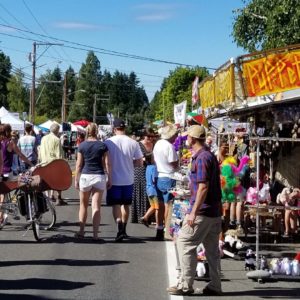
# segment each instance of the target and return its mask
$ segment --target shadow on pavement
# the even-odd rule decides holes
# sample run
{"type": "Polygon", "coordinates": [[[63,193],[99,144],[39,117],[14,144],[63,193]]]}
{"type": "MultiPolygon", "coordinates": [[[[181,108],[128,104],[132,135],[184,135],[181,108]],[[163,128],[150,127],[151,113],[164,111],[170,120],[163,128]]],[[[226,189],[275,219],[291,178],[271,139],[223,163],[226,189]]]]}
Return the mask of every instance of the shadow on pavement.
{"type": "Polygon", "coordinates": [[[260,288],[256,288],[253,290],[244,291],[230,292],[223,293],[223,296],[251,296],[262,297],[268,299],[299,299],[300,292],[300,288],[281,288],[283,287],[277,288],[272,288],[268,287],[264,288],[262,287],[260,288]]]}
{"type": "MultiPolygon", "coordinates": [[[[10,280],[6,279],[4,280],[0,280],[0,290],[20,290],[31,289],[38,290],[36,289],[43,290],[71,290],[76,289],[83,288],[90,285],[93,285],[93,283],[87,282],[77,282],[65,280],[53,279],[30,278],[26,279],[22,279],[10,280]]],[[[5,297],[0,299],[6,299],[5,297]]]]}
{"type": "MultiPolygon", "coordinates": [[[[17,266],[30,265],[30,266],[37,265],[63,266],[80,266],[84,267],[89,266],[108,266],[120,264],[124,264],[129,263],[129,261],[113,260],[84,260],[64,259],[56,259],[52,260],[31,260],[25,261],[27,260],[17,261],[2,261],[1,263],[1,267],[17,266]]],[[[2,280],[0,280],[0,289],[4,289],[6,288],[2,288],[2,280]]]]}
{"type": "MultiPolygon", "coordinates": [[[[66,221],[62,221],[60,222],[56,222],[54,226],[54,228],[57,228],[65,226],[75,226],[79,227],[79,221],[73,222],[66,221]]],[[[85,227],[92,227],[92,224],[90,223],[86,223],[85,227]]],[[[107,226],[110,224],[102,224],[101,222],[100,227],[103,226],[107,226]]]]}
{"type": "Polygon", "coordinates": [[[10,299],[14,300],[15,299],[30,300],[45,299],[49,299],[48,297],[44,297],[39,295],[35,295],[21,294],[8,294],[0,293],[0,299],[10,300],[10,299]]]}

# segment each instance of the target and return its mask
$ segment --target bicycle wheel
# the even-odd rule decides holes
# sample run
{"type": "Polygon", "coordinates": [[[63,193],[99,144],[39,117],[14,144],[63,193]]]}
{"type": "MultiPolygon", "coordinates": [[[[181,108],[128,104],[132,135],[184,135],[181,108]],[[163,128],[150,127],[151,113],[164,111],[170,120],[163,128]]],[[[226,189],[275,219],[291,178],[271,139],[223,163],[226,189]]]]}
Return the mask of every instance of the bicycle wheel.
{"type": "Polygon", "coordinates": [[[28,196],[28,206],[30,210],[30,214],[33,233],[36,240],[36,241],[40,241],[40,230],[39,219],[37,216],[36,204],[35,204],[37,200],[36,198],[36,194],[34,193],[29,193],[28,196]]]}
{"type": "Polygon", "coordinates": [[[40,215],[38,219],[39,223],[41,229],[45,230],[49,230],[55,225],[56,221],[56,211],[51,199],[48,197],[44,196],[45,198],[46,204],[46,208],[45,212],[40,215]]]}

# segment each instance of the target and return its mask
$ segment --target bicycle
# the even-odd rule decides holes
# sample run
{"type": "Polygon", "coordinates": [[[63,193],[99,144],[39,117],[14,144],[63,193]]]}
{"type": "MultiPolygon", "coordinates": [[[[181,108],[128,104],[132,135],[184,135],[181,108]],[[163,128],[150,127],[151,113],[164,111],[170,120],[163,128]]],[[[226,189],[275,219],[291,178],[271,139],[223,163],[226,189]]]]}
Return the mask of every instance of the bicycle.
{"type": "MultiPolygon", "coordinates": [[[[61,159],[57,159],[44,166],[38,165],[33,171],[20,176],[18,181],[6,181],[0,182],[0,194],[9,194],[15,190],[14,195],[15,199],[17,199],[18,205],[12,201],[4,202],[0,204],[0,211],[17,216],[17,208],[20,212],[20,214],[25,216],[28,223],[27,229],[32,228],[36,241],[41,241],[41,235],[40,230],[49,230],[55,224],[56,218],[56,212],[51,200],[42,193],[47,190],[55,190],[62,191],[67,189],[71,186],[72,180],[72,172],[67,162],[61,159]]],[[[11,196],[5,197],[12,200],[11,196]]]]}
{"type": "Polygon", "coordinates": [[[27,224],[25,227],[27,230],[24,236],[31,227],[35,238],[38,242],[41,238],[41,234],[40,230],[49,230],[55,225],[56,221],[56,211],[54,206],[50,198],[49,198],[41,192],[28,189],[24,191],[20,188],[18,188],[11,193],[7,193],[3,203],[0,204],[0,211],[3,212],[3,216],[2,229],[6,224],[8,215],[12,215],[15,220],[20,220],[20,215],[25,217],[27,224]]]}

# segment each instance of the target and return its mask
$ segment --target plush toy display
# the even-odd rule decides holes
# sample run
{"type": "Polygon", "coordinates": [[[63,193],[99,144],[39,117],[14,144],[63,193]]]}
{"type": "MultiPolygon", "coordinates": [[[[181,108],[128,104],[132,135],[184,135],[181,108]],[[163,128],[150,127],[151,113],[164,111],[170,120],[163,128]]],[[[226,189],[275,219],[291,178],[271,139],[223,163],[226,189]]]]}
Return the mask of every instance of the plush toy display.
{"type": "Polygon", "coordinates": [[[248,249],[246,252],[245,259],[245,270],[254,270],[256,269],[255,264],[255,258],[256,256],[252,249],[248,249]]]}
{"type": "Polygon", "coordinates": [[[281,193],[277,195],[276,201],[279,205],[280,204],[287,206],[293,206],[297,204],[297,200],[300,199],[300,190],[299,188],[295,188],[292,190],[289,188],[284,188],[281,193]]]}
{"type": "Polygon", "coordinates": [[[206,273],[206,270],[204,262],[198,262],[197,265],[196,272],[198,277],[204,277],[206,273]]]}
{"type": "Polygon", "coordinates": [[[280,274],[280,260],[277,258],[273,258],[270,262],[270,272],[273,274],[280,274]]]}
{"type": "Polygon", "coordinates": [[[229,157],[224,160],[221,167],[221,177],[222,199],[223,202],[234,202],[238,196],[244,192],[244,190],[240,182],[240,178],[244,175],[248,167],[249,157],[244,155],[241,160],[239,166],[237,166],[237,163],[234,157],[229,157]]]}
{"type": "Polygon", "coordinates": [[[292,276],[300,276],[300,265],[298,260],[296,259],[294,259],[291,263],[291,268],[292,276]]]}
{"type": "Polygon", "coordinates": [[[245,245],[236,235],[231,234],[230,229],[229,231],[225,233],[225,237],[224,241],[223,250],[224,255],[232,258],[236,258],[240,251],[244,250],[246,246],[245,245]]]}
{"type": "Polygon", "coordinates": [[[256,205],[258,201],[258,197],[259,199],[259,203],[262,204],[268,204],[271,202],[270,187],[269,183],[264,183],[262,188],[259,191],[259,193],[257,193],[257,189],[253,187],[251,187],[247,190],[246,199],[246,203],[248,203],[252,205],[256,205]]]}

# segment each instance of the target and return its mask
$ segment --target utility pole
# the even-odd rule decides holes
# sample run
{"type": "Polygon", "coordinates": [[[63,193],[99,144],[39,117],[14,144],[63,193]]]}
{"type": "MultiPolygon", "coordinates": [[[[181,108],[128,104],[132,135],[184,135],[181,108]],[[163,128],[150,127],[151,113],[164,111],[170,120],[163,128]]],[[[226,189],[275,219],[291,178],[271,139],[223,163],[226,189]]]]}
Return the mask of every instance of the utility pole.
{"type": "Polygon", "coordinates": [[[97,115],[97,101],[109,101],[110,97],[109,95],[102,95],[102,98],[98,99],[98,94],[95,94],[94,96],[93,111],[93,123],[96,123],[97,115]]]}
{"type": "Polygon", "coordinates": [[[67,72],[65,72],[64,77],[63,91],[62,108],[62,122],[65,122],[66,120],[66,114],[67,98],[67,72]]]}
{"type": "Polygon", "coordinates": [[[93,109],[93,123],[96,123],[96,110],[97,96],[99,95],[95,94],[94,96],[93,109]]]}
{"type": "Polygon", "coordinates": [[[36,42],[34,42],[33,45],[33,51],[31,59],[32,59],[32,86],[30,104],[30,113],[29,111],[30,119],[31,123],[34,123],[35,109],[35,79],[36,61],[36,42]]]}
{"type": "Polygon", "coordinates": [[[30,101],[30,106],[29,111],[30,119],[31,123],[34,123],[35,119],[35,96],[36,70],[36,63],[38,59],[37,57],[36,59],[36,47],[37,45],[41,45],[48,46],[48,48],[43,52],[41,56],[45,53],[50,46],[55,45],[62,45],[64,44],[52,43],[38,43],[34,42],[33,45],[33,51],[31,56],[32,66],[32,85],[30,101]]]}

